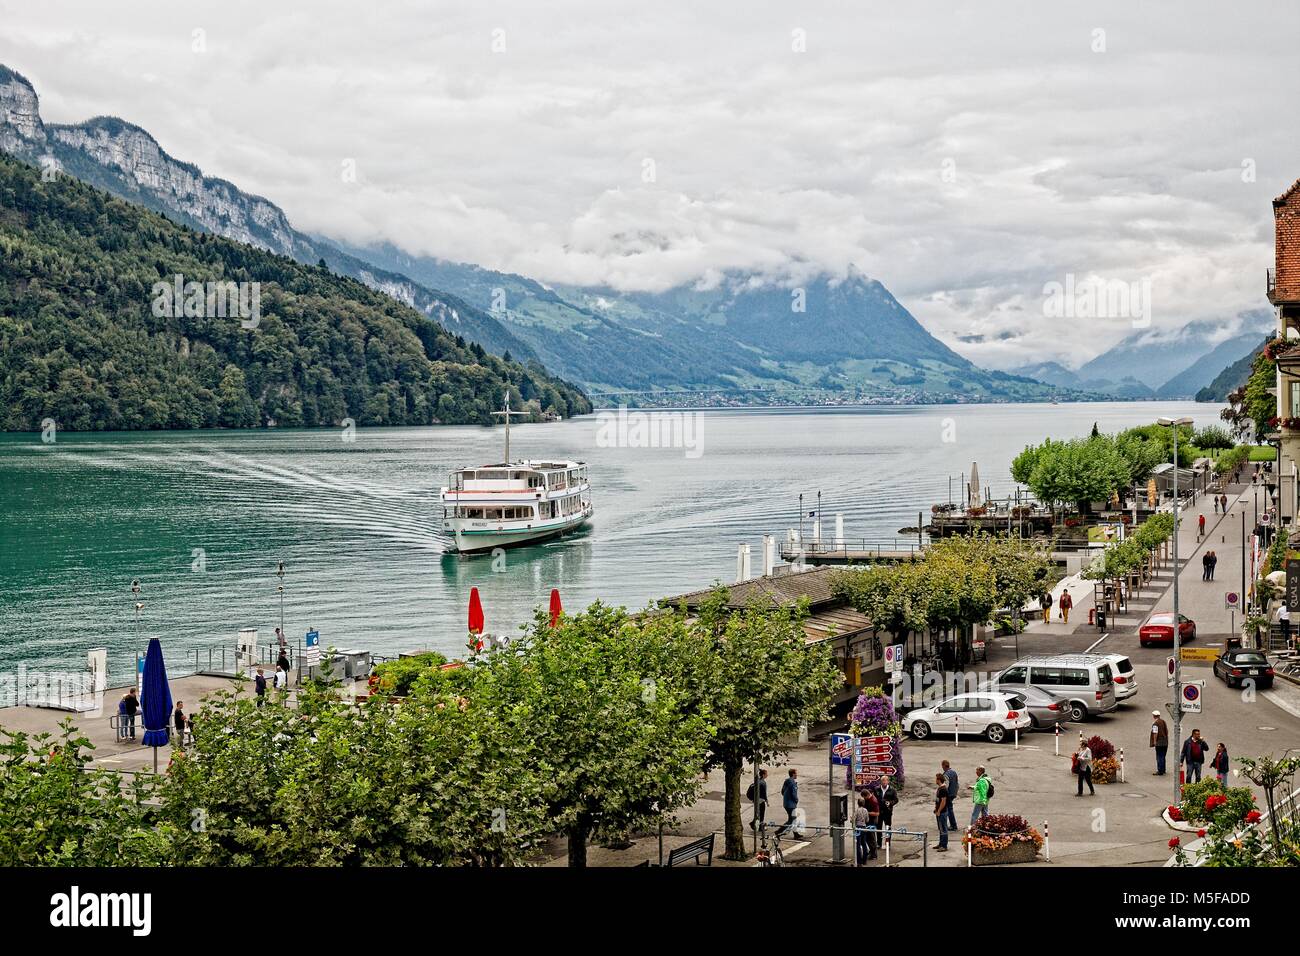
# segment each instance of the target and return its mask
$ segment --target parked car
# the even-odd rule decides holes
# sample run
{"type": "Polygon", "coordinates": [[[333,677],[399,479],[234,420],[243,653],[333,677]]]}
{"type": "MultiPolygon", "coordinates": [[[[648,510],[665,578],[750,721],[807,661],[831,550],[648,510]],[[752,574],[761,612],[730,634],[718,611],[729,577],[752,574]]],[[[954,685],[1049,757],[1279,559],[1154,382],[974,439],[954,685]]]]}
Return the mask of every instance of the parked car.
{"type": "Polygon", "coordinates": [[[1016,730],[1026,731],[1033,725],[1026,707],[1026,698],[1020,694],[989,691],[954,695],[934,706],[911,711],[902,720],[902,729],[917,740],[924,740],[935,734],[978,734],[995,743],[1003,741],[1016,730]]]}
{"type": "Polygon", "coordinates": [[[1138,691],[1135,670],[1129,658],[1123,655],[1112,654],[1103,655],[1111,663],[1117,701],[1121,702],[1136,695],[1138,691]]]}
{"type": "Polygon", "coordinates": [[[1117,707],[1112,664],[1104,655],[1066,654],[1060,655],[1022,658],[997,675],[993,681],[999,691],[1018,693],[1030,685],[1065,698],[1069,706],[1069,721],[1079,722],[1113,710],[1117,707]]]}
{"type": "Polygon", "coordinates": [[[1223,679],[1228,686],[1239,686],[1247,679],[1253,680],[1256,687],[1264,688],[1271,687],[1274,681],[1274,670],[1263,651],[1248,649],[1228,649],[1214,662],[1213,670],[1216,677],[1223,679]]]}
{"type": "MultiPolygon", "coordinates": [[[[1139,630],[1139,644],[1144,647],[1155,645],[1172,646],[1174,642],[1173,613],[1166,611],[1159,611],[1150,615],[1139,630]]],[[[1188,642],[1194,640],[1196,635],[1196,624],[1189,618],[1180,613],[1179,618],[1180,642],[1188,642]]]]}
{"type": "Polygon", "coordinates": [[[1017,695],[1024,697],[1026,701],[1025,708],[1030,716],[1032,728],[1036,730],[1052,731],[1055,727],[1060,726],[1064,729],[1064,725],[1069,719],[1071,704],[1066,698],[1033,685],[1028,685],[1017,691],[1017,695]]]}

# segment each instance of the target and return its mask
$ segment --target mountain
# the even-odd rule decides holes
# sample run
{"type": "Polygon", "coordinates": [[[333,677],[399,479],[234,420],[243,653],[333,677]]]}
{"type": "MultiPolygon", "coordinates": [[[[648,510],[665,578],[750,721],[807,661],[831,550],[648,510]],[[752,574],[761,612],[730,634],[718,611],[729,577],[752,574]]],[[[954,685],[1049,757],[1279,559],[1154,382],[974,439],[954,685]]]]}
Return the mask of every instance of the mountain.
{"type": "Polygon", "coordinates": [[[691,284],[656,293],[570,286],[550,287],[529,278],[435,258],[412,256],[390,245],[363,248],[344,245],[348,253],[454,293],[494,315],[529,345],[548,367],[591,388],[596,395],[633,404],[671,402],[674,393],[720,392],[746,396],[750,400],[813,393],[846,401],[994,401],[1046,399],[1056,392],[1022,376],[979,369],[932,336],[880,283],[853,271],[843,277],[820,275],[797,286],[734,273],[706,288],[691,284]]]}
{"type": "Polygon", "coordinates": [[[1252,372],[1254,360],[1273,336],[1262,337],[1249,353],[1233,362],[1217,374],[1210,384],[1200,389],[1195,396],[1195,401],[1221,403],[1226,401],[1229,393],[1245,385],[1252,372]]]}
{"type": "Polygon", "coordinates": [[[336,425],[350,419],[361,425],[489,423],[505,391],[536,420],[551,408],[565,416],[589,412],[591,403],[573,387],[533,369],[488,354],[421,313],[351,278],[182,225],[62,174],[50,176],[14,157],[0,154],[0,430],[44,430],[47,418],[59,429],[84,430],[163,428],[336,425]],[[195,285],[170,298],[178,277],[195,285]]]}
{"type": "Polygon", "coordinates": [[[144,130],[115,117],[98,117],[73,125],[45,124],[40,117],[38,97],[30,81],[0,64],[0,149],[48,169],[57,169],[129,201],[138,203],[192,228],[262,248],[313,266],[323,260],[331,270],[359,280],[397,299],[492,352],[526,360],[538,357],[531,349],[492,316],[452,295],[429,289],[403,275],[382,269],[293,229],[282,209],[263,198],[245,193],[227,181],[204,175],[197,166],[174,159],[144,130]]]}
{"type": "MultiPolygon", "coordinates": [[[[1118,381],[1129,378],[1142,383],[1157,394],[1164,394],[1164,385],[1189,370],[1190,366],[1216,348],[1224,339],[1225,325],[1235,326],[1232,337],[1262,335],[1270,328],[1273,322],[1267,310],[1253,310],[1243,313],[1230,322],[1214,321],[1193,322],[1173,330],[1153,327],[1137,331],[1079,368],[1076,372],[1083,383],[1103,381],[1118,381]]],[[[1201,384],[1205,384],[1214,373],[1210,370],[1201,384]]],[[[1184,393],[1188,395],[1194,394],[1194,388],[1184,393]]]]}
{"type": "Polygon", "coordinates": [[[1066,388],[1082,388],[1083,385],[1077,374],[1054,360],[1021,366],[1011,370],[1016,374],[1043,382],[1050,385],[1066,388]]]}
{"type": "Polygon", "coordinates": [[[1169,399],[1189,398],[1195,396],[1200,389],[1207,386],[1225,366],[1252,352],[1260,343],[1261,336],[1258,332],[1250,331],[1227,339],[1199,358],[1183,371],[1166,382],[1157,391],[1158,397],[1169,399]]]}

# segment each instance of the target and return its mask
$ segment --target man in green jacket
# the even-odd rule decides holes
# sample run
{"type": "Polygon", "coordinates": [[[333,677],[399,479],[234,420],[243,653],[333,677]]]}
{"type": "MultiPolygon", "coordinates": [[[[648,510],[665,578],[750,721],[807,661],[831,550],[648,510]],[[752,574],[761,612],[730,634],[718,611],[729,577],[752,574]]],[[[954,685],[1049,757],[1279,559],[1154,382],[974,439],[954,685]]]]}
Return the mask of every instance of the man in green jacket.
{"type": "Polygon", "coordinates": [[[988,808],[990,783],[983,766],[976,766],[977,779],[971,787],[973,793],[973,806],[970,823],[973,826],[979,818],[988,814],[988,808]]]}

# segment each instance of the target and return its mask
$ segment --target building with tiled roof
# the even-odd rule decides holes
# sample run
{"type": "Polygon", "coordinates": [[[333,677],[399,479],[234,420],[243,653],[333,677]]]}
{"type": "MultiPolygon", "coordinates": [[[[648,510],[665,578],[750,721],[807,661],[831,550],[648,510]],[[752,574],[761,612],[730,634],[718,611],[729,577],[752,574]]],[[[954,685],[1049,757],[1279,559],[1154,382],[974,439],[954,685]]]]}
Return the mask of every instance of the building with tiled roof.
{"type": "MultiPolygon", "coordinates": [[[[844,569],[823,567],[801,572],[788,571],[726,585],[729,609],[739,611],[756,604],[761,607],[790,607],[807,598],[809,613],[803,624],[808,643],[829,643],[845,675],[846,683],[838,700],[855,699],[863,687],[883,685],[885,678],[876,629],[868,618],[833,593],[833,577],[844,569]]],[[[697,612],[715,588],[707,588],[659,601],[662,606],[675,608],[684,606],[688,612],[697,612]]]]}

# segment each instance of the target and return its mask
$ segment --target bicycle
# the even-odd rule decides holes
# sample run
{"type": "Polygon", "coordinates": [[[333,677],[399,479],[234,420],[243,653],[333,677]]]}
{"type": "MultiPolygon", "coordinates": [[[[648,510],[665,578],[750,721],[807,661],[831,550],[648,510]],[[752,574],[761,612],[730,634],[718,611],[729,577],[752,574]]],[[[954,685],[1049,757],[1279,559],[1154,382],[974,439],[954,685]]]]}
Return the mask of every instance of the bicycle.
{"type": "Polygon", "coordinates": [[[781,849],[779,831],[773,832],[771,845],[769,848],[768,825],[764,824],[762,831],[762,841],[756,857],[762,867],[774,866],[784,866],[783,853],[781,849]]]}

